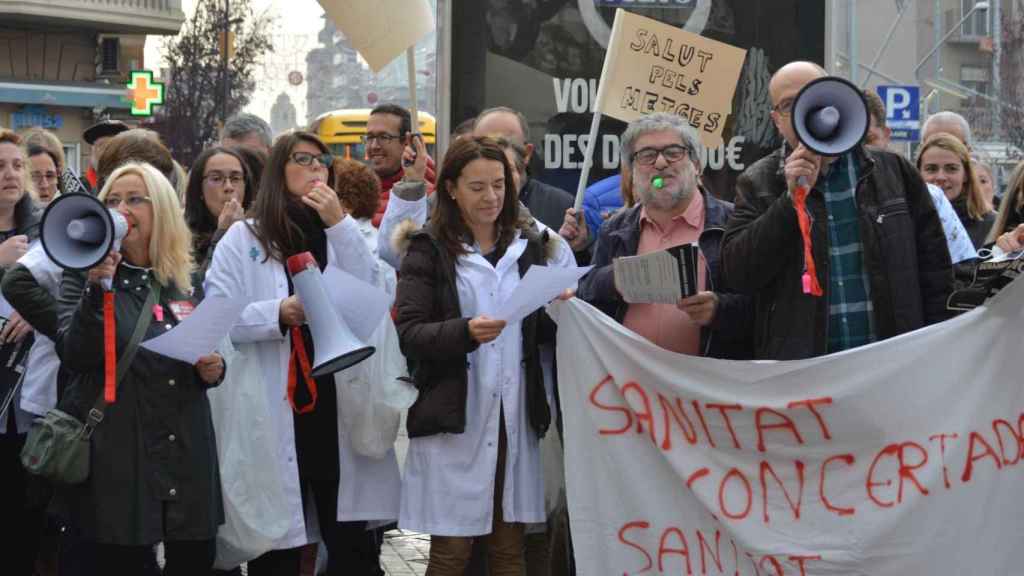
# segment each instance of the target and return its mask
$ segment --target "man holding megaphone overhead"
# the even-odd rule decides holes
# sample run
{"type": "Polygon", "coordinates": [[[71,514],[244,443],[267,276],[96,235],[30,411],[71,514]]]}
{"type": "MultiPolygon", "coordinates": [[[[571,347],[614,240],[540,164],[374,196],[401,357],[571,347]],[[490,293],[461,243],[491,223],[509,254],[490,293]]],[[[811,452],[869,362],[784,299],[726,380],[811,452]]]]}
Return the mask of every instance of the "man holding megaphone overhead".
{"type": "Polygon", "coordinates": [[[799,359],[828,354],[887,338],[948,318],[945,302],[952,289],[952,270],[942,226],[924,182],[910,163],[897,155],[862,145],[870,118],[861,92],[846,80],[829,76],[820,66],[809,62],[794,62],[780,68],[770,80],[771,116],[784,141],[782,148],[752,165],[738,178],[734,212],[728,224],[722,246],[726,283],[734,290],[756,295],[755,355],[763,359],[799,359]]]}

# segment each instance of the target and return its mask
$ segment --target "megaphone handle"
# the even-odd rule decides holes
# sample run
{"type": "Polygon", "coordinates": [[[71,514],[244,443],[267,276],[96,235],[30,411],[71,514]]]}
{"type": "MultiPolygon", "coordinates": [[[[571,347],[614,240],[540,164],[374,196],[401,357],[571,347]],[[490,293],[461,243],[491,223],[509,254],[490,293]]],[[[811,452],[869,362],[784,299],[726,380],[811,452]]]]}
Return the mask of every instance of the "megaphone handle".
{"type": "Polygon", "coordinates": [[[797,214],[799,226],[803,242],[804,270],[802,277],[802,285],[803,293],[819,297],[823,295],[823,291],[817,279],[816,268],[813,256],[810,218],[806,206],[806,199],[809,191],[802,177],[794,191],[792,200],[797,214]]]}

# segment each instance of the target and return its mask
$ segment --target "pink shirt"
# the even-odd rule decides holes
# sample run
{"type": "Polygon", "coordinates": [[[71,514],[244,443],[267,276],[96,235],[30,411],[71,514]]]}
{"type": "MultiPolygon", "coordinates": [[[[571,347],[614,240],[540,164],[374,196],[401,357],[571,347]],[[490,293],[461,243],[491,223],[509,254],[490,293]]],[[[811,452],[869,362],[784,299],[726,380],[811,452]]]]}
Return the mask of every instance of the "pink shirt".
{"type": "MultiPolygon", "coordinates": [[[[624,325],[662,348],[676,352],[693,355],[700,355],[700,326],[692,322],[687,314],[674,305],[664,304],[630,304],[624,318],[624,325]]],[[[683,213],[674,217],[667,229],[661,229],[658,224],[647,216],[645,207],[641,209],[640,224],[641,231],[639,240],[637,256],[679,245],[696,242],[704,226],[705,213],[702,195],[697,191],[683,213]]],[[[698,291],[705,291],[706,267],[702,254],[698,266],[698,291]]]]}

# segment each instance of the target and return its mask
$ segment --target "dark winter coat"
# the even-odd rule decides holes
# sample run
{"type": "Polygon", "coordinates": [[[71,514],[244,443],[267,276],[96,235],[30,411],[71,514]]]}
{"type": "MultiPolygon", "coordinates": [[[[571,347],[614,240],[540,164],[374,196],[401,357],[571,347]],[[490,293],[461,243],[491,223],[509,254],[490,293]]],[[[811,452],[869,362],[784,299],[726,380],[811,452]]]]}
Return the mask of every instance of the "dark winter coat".
{"type": "MultiPolygon", "coordinates": [[[[414,438],[441,433],[464,433],[466,424],[466,405],[468,389],[468,355],[480,345],[469,336],[469,318],[462,317],[456,282],[455,258],[427,231],[417,231],[408,236],[408,249],[402,261],[396,297],[397,316],[396,323],[402,351],[408,362],[413,381],[419,391],[419,398],[409,410],[406,423],[409,436],[414,438]]],[[[542,340],[547,341],[554,332],[541,325],[552,321],[539,309],[521,322],[528,421],[539,437],[543,437],[550,425],[551,416],[543,381],[539,349],[542,340]]],[[[529,244],[517,263],[521,277],[532,264],[544,265],[548,242],[557,242],[558,238],[542,238],[532,228],[525,230],[529,244]]]]}
{"type": "MultiPolygon", "coordinates": [[[[802,359],[827,353],[829,313],[829,251],[828,216],[822,191],[812,187],[806,203],[812,222],[812,249],[819,282],[826,294],[821,298],[803,293],[801,278],[804,270],[803,245],[797,219],[782,170],[782,151],[778,150],[749,167],[737,180],[735,208],[724,235],[722,251],[726,282],[731,288],[754,296],[756,308],[755,357],[765,359],[802,359]]],[[[874,308],[874,328],[878,339],[889,338],[950,317],[945,305],[953,284],[952,267],[943,229],[930,195],[917,170],[906,159],[892,153],[860,147],[854,151],[857,167],[856,200],[860,216],[859,227],[864,267],[874,308]]]]}
{"type": "MultiPolygon", "coordinates": [[[[90,477],[84,484],[62,490],[61,499],[73,523],[87,540],[120,545],[150,545],[163,540],[201,540],[213,538],[224,519],[217,454],[207,389],[193,365],[166,357],[140,347],[117,391],[117,402],[106,407],[104,419],[96,428],[91,440],[90,477]]],[[[60,301],[62,326],[58,349],[66,368],[76,373],[59,408],[83,420],[103,389],[103,291],[94,285],[84,290],[84,274],[64,274],[60,301]]],[[[149,270],[121,264],[114,278],[116,340],[119,357],[130,338],[140,314],[154,314],[153,310],[142,309],[154,278],[149,270]]],[[[197,305],[195,298],[164,286],[160,298],[164,320],[153,319],[142,340],[164,334],[178,323],[169,303],[184,300],[197,305]]]]}

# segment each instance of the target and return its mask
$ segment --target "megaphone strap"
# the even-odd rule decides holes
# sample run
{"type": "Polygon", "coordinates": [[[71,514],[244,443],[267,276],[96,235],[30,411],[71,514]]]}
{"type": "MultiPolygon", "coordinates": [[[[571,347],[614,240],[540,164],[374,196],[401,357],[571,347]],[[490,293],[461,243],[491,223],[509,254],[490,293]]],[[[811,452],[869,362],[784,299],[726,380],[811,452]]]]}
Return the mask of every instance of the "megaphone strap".
{"type": "Polygon", "coordinates": [[[311,365],[306,351],[304,339],[300,327],[294,326],[290,328],[292,351],[289,363],[289,371],[287,387],[287,393],[289,401],[294,411],[299,414],[305,414],[314,411],[318,398],[318,390],[315,380],[311,375],[311,365]],[[311,398],[310,403],[300,408],[295,403],[295,392],[298,382],[298,373],[301,368],[303,378],[308,387],[311,398]]]}
{"type": "Polygon", "coordinates": [[[114,293],[106,290],[103,294],[104,340],[104,401],[109,404],[116,402],[116,390],[117,384],[116,329],[114,309],[114,293]]]}
{"type": "Polygon", "coordinates": [[[794,207],[797,213],[799,226],[803,242],[804,258],[805,265],[802,280],[803,293],[819,297],[823,295],[823,291],[818,281],[812,247],[811,224],[806,205],[806,199],[809,192],[807,186],[799,186],[794,190],[793,200],[794,207]]]}

